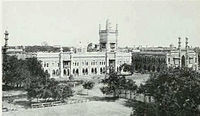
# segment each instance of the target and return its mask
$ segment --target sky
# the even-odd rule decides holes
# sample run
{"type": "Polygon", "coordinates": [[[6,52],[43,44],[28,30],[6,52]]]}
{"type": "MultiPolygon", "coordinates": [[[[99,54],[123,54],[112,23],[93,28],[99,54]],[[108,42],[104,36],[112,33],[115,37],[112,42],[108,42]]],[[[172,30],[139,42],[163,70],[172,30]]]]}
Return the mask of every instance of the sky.
{"type": "Polygon", "coordinates": [[[89,43],[99,43],[99,24],[101,24],[103,29],[108,18],[113,25],[118,24],[119,35],[118,44],[120,47],[131,46],[129,47],[142,45],[145,46],[168,46],[171,44],[177,46],[178,37],[182,37],[182,46],[185,46],[185,37],[189,37],[189,45],[195,47],[200,45],[200,1],[177,1],[166,1],[145,1],[147,0],[139,1],[94,1],[96,2],[88,1],[38,1],[15,1],[7,0],[2,3],[2,13],[3,31],[7,29],[10,34],[8,44],[11,45],[41,45],[41,43],[46,42],[50,45],[73,46],[77,46],[81,44],[86,45],[89,43]]]}

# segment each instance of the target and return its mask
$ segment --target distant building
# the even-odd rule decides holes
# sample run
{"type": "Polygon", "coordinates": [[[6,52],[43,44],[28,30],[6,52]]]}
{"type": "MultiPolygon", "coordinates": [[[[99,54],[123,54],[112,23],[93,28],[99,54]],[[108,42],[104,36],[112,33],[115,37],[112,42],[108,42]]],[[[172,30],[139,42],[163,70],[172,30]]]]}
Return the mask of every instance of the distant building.
{"type": "Polygon", "coordinates": [[[27,58],[29,58],[36,57],[37,53],[33,52],[27,52],[25,51],[25,47],[23,46],[10,46],[6,48],[8,49],[7,50],[6,54],[10,56],[15,56],[19,59],[23,59],[23,60],[27,58]]]}
{"type": "Polygon", "coordinates": [[[10,56],[15,56],[19,59],[24,59],[32,57],[36,57],[36,53],[34,53],[28,52],[30,53],[25,52],[25,46],[8,46],[8,38],[9,40],[8,36],[9,34],[7,30],[6,30],[4,34],[5,34],[5,38],[3,39],[5,39],[5,43],[3,47],[2,48],[4,55],[5,53],[10,56]]]}
{"type": "Polygon", "coordinates": [[[98,52],[100,50],[99,45],[100,44],[89,43],[87,47],[87,52],[98,52]]]}
{"type": "Polygon", "coordinates": [[[158,72],[166,68],[173,67],[171,68],[180,67],[188,67],[193,69],[194,70],[198,70],[198,53],[193,49],[188,47],[188,40],[186,37],[185,48],[182,48],[181,45],[181,40],[179,37],[178,48],[173,47],[175,46],[170,45],[170,47],[166,47],[164,48],[160,47],[146,48],[141,49],[141,51],[139,52],[133,52],[132,55],[132,62],[135,68],[135,70],[143,70],[155,72],[156,71],[158,72]]]}

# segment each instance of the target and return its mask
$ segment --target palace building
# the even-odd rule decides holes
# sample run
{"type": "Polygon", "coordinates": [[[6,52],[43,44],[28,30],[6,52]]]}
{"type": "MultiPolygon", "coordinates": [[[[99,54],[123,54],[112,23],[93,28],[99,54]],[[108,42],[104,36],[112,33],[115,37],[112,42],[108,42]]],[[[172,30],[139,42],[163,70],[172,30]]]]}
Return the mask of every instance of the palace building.
{"type": "Polygon", "coordinates": [[[60,49],[60,52],[56,53],[50,53],[38,52],[36,56],[39,61],[41,61],[42,67],[43,65],[44,70],[50,74],[50,77],[59,78],[59,77],[64,78],[68,78],[71,74],[75,77],[86,75],[99,75],[110,72],[109,71],[112,67],[115,71],[119,70],[119,66],[125,63],[130,64],[131,64],[131,53],[125,52],[119,52],[117,49],[118,31],[117,24],[115,29],[111,28],[111,23],[107,19],[105,29],[101,30],[101,25],[99,25],[99,50],[92,52],[87,52],[84,50],[79,50],[75,53],[73,49],[70,50],[70,52],[63,52],[62,46],[60,49]]]}
{"type": "Polygon", "coordinates": [[[115,30],[109,21],[107,19],[105,29],[101,29],[101,25],[99,25],[99,44],[95,44],[91,43],[87,46],[87,50],[81,47],[74,50],[72,47],[69,52],[64,52],[61,46],[59,52],[39,52],[33,53],[25,52],[23,47],[7,47],[8,35],[9,35],[7,31],[5,33],[5,44],[3,48],[3,53],[7,53],[9,55],[14,55],[18,57],[16,58],[23,59],[32,57],[36,57],[41,63],[44,70],[49,73],[51,78],[64,78],[68,79],[72,74],[76,79],[78,76],[91,75],[101,75],[109,72],[110,69],[114,69],[115,71],[119,71],[119,67],[124,63],[128,64],[132,64],[132,65],[136,71],[141,71],[158,72],[167,68],[172,67],[172,68],[179,67],[188,67],[194,70],[198,70],[198,54],[193,48],[189,47],[188,42],[188,38],[186,38],[185,47],[181,47],[181,37],[178,41],[178,48],[172,46],[168,47],[151,47],[141,48],[138,50],[130,52],[129,50],[122,50],[118,49],[118,26],[116,23],[115,30]]]}
{"type": "Polygon", "coordinates": [[[135,70],[142,71],[149,71],[156,72],[154,71],[160,72],[158,71],[163,70],[170,67],[174,68],[179,67],[188,67],[193,69],[194,70],[198,70],[198,53],[194,51],[194,49],[189,47],[188,42],[188,38],[186,38],[185,47],[181,47],[181,38],[179,38],[178,44],[178,48],[176,48],[172,46],[164,48],[160,47],[162,48],[156,47],[158,48],[151,48],[141,49],[141,51],[139,52],[133,52],[132,55],[132,62],[135,68],[135,70]]]}

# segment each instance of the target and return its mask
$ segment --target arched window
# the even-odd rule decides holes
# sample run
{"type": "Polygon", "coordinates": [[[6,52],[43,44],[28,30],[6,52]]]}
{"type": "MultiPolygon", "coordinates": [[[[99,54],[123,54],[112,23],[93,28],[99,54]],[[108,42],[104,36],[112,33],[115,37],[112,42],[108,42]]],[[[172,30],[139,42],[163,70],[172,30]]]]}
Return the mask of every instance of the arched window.
{"type": "Polygon", "coordinates": [[[65,76],[66,74],[66,70],[64,68],[63,73],[65,76]]]}
{"type": "Polygon", "coordinates": [[[78,75],[79,74],[79,70],[77,68],[76,70],[76,74],[78,75]]]}
{"type": "Polygon", "coordinates": [[[67,68],[67,74],[69,77],[70,72],[69,68],[68,70],[67,68]]]}
{"type": "Polygon", "coordinates": [[[73,69],[73,74],[75,74],[75,69],[73,69]]]}
{"type": "Polygon", "coordinates": [[[97,68],[95,68],[95,74],[97,74],[97,68]]]}
{"type": "Polygon", "coordinates": [[[138,70],[138,65],[136,63],[135,68],[135,70],[138,70]]]}
{"type": "Polygon", "coordinates": [[[85,72],[87,76],[88,73],[88,69],[86,67],[85,72]]]}
{"type": "Polygon", "coordinates": [[[106,70],[104,66],[103,71],[103,73],[106,73],[106,70]]]}
{"type": "Polygon", "coordinates": [[[55,76],[56,73],[54,69],[52,72],[53,77],[54,76],[55,76]]]}
{"type": "Polygon", "coordinates": [[[82,68],[82,73],[85,74],[85,70],[83,69],[82,68]]]}
{"type": "Polygon", "coordinates": [[[91,72],[92,73],[94,73],[94,69],[92,67],[91,72]]]}
{"type": "Polygon", "coordinates": [[[100,74],[102,74],[103,70],[104,69],[100,68],[100,74]]]}
{"type": "Polygon", "coordinates": [[[148,71],[152,70],[151,69],[151,66],[148,66],[148,71]]]}
{"type": "Polygon", "coordinates": [[[153,66],[152,69],[153,72],[155,72],[155,66],[153,66]]]}
{"type": "Polygon", "coordinates": [[[59,74],[59,70],[57,68],[56,73],[57,77],[59,74]]]}
{"type": "Polygon", "coordinates": [[[183,54],[181,61],[182,67],[185,67],[185,56],[183,54]]]}

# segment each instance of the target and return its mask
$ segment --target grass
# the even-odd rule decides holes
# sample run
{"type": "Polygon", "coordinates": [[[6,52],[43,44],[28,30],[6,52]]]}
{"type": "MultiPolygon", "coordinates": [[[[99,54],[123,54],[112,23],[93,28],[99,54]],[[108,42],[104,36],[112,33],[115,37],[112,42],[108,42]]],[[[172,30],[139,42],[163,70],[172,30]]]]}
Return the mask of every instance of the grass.
{"type": "Polygon", "coordinates": [[[118,99],[118,102],[114,102],[98,101],[93,101],[84,103],[70,104],[59,106],[43,108],[31,109],[21,111],[9,112],[4,112],[3,115],[6,116],[46,116],[44,115],[53,116],[91,116],[129,116],[131,111],[131,108],[125,107],[118,99]]]}

